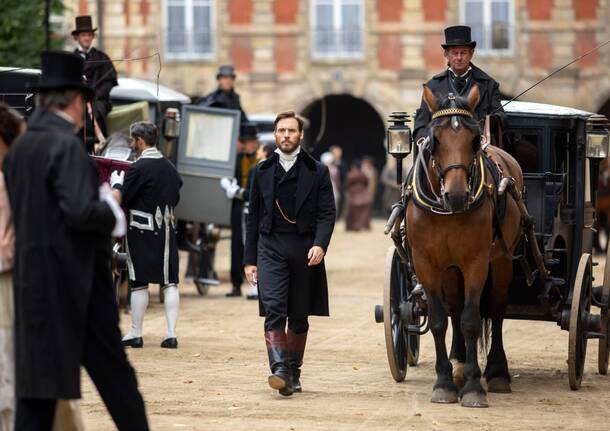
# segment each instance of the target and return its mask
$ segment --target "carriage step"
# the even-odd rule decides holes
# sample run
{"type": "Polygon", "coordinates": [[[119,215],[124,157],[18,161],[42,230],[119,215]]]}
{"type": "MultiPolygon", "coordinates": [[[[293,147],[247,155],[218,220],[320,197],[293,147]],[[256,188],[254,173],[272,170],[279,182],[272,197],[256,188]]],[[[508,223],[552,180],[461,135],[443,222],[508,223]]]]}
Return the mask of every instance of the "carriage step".
{"type": "Polygon", "coordinates": [[[558,265],[560,262],[560,260],[556,258],[549,258],[544,261],[546,267],[550,267],[558,265]]]}
{"type": "Polygon", "coordinates": [[[384,314],[383,305],[376,305],[375,308],[374,314],[376,323],[383,323],[384,321],[384,314]]]}
{"type": "Polygon", "coordinates": [[[597,332],[589,331],[584,334],[587,339],[605,339],[605,335],[603,333],[597,332]]]}
{"type": "Polygon", "coordinates": [[[545,249],[546,252],[560,252],[564,253],[568,251],[567,250],[566,248],[555,248],[551,249],[545,249]]]}

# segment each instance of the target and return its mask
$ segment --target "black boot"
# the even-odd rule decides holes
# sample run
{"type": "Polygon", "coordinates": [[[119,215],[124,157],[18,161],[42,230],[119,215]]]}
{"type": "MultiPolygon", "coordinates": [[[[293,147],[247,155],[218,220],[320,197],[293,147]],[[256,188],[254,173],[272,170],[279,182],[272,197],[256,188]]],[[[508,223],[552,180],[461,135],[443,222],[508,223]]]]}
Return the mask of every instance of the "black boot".
{"type": "Polygon", "coordinates": [[[287,360],[286,335],[283,331],[273,330],[265,332],[265,338],[267,349],[270,367],[272,373],[268,378],[268,383],[271,388],[278,390],[281,395],[290,396],[294,392],[291,382],[291,374],[287,360]]]}
{"type": "Polygon", "coordinates": [[[300,379],[301,370],[300,369],[303,363],[303,359],[307,336],[307,331],[299,335],[288,328],[287,335],[287,347],[289,358],[289,364],[294,392],[302,392],[302,389],[300,379]]]}
{"type": "Polygon", "coordinates": [[[229,297],[241,297],[242,295],[240,286],[233,286],[232,291],[228,293],[224,296],[229,297]]]}

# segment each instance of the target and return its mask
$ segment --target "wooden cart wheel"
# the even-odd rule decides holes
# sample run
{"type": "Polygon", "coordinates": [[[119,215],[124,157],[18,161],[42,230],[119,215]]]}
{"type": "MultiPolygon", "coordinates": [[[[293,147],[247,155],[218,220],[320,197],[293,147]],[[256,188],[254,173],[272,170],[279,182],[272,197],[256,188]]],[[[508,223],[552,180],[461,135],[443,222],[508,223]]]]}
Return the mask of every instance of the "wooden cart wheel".
{"type": "Polygon", "coordinates": [[[572,390],[576,390],[580,388],[582,379],[586,355],[587,339],[585,332],[591,305],[592,265],[590,254],[584,253],[581,257],[574,282],[569,325],[568,368],[569,383],[572,390]]]}
{"type": "Polygon", "coordinates": [[[601,301],[601,332],[605,337],[599,339],[598,358],[598,370],[601,375],[606,375],[608,371],[608,367],[610,347],[610,263],[610,247],[607,247],[606,260],[603,283],[601,301]]]}
{"type": "Polygon", "coordinates": [[[406,291],[401,291],[401,287],[406,285],[406,279],[400,263],[400,259],[395,249],[395,246],[391,246],[387,253],[385,267],[385,281],[383,299],[383,312],[386,349],[389,365],[392,376],[396,382],[404,381],[407,373],[408,362],[407,357],[409,338],[401,320],[400,311],[400,305],[404,300],[406,296],[406,291]]]}

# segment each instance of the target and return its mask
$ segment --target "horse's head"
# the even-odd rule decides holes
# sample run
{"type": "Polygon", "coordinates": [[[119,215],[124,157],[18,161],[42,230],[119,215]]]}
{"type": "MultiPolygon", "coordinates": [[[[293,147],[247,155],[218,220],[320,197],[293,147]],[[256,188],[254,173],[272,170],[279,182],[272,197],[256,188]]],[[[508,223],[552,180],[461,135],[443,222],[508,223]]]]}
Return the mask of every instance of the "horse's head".
{"type": "Polygon", "coordinates": [[[424,87],[424,99],[432,114],[432,120],[429,125],[430,139],[431,167],[434,171],[440,184],[440,190],[445,209],[452,212],[461,212],[468,209],[472,193],[471,186],[473,173],[475,169],[477,154],[480,148],[480,128],[473,116],[474,109],[479,102],[480,96],[478,86],[474,84],[466,99],[449,94],[445,99],[438,100],[429,88],[424,87]]]}

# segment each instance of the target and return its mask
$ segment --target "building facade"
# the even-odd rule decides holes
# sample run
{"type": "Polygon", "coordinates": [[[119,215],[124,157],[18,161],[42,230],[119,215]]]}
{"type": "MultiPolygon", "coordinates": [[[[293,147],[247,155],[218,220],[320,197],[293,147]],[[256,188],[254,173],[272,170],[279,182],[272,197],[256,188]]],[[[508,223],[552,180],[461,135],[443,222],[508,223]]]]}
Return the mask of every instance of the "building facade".
{"type": "MultiPolygon", "coordinates": [[[[497,79],[505,96],[515,96],[551,72],[610,39],[610,0],[65,0],[69,10],[65,15],[66,35],[73,24],[73,16],[90,13],[100,30],[101,42],[106,52],[114,59],[146,57],[158,52],[160,57],[116,63],[120,73],[154,80],[159,72],[161,83],[195,97],[215,89],[215,72],[219,64],[233,63],[238,73],[237,84],[246,112],[276,112],[286,109],[295,109],[309,117],[312,123],[309,137],[325,148],[338,140],[352,142],[357,147],[370,147],[369,141],[375,141],[375,154],[382,154],[384,119],[393,110],[413,112],[420,103],[422,82],[445,67],[442,48],[443,30],[447,25],[468,24],[473,28],[473,37],[478,43],[473,62],[497,79]]],[[[610,109],[610,48],[609,44],[572,65],[527,93],[520,99],[571,106],[597,112],[610,109]]]]}

